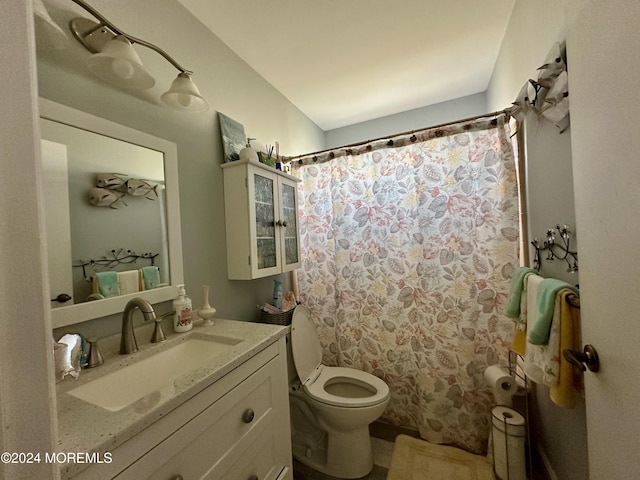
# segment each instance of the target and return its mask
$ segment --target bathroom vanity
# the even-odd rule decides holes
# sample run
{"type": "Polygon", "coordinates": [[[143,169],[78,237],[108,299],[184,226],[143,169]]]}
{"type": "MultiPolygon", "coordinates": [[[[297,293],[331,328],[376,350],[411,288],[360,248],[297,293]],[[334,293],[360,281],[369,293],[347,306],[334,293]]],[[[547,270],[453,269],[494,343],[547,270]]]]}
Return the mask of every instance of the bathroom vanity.
{"type": "Polygon", "coordinates": [[[148,344],[147,331],[136,330],[140,351],[130,355],[118,355],[116,343],[107,339],[100,343],[106,363],[98,368],[83,371],[77,381],[68,378],[57,385],[58,417],[58,452],[74,453],[87,452],[89,461],[85,463],[71,461],[61,466],[61,477],[79,479],[202,479],[293,480],[292,470],[285,335],[288,328],[272,325],[216,319],[215,325],[208,327],[196,326],[191,332],[173,335],[163,344],[148,344]]]}

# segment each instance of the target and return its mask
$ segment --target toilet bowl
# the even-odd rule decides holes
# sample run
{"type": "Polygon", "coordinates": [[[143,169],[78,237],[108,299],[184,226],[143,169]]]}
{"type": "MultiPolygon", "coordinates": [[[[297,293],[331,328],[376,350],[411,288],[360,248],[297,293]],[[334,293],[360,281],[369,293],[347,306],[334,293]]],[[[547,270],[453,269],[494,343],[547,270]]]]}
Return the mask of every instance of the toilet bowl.
{"type": "Polygon", "coordinates": [[[297,375],[290,384],[290,396],[293,454],[296,460],[330,476],[348,479],[364,477],[373,469],[373,462],[368,425],[381,416],[389,401],[389,388],[385,382],[372,374],[351,368],[322,366],[322,352],[319,338],[307,307],[300,305],[295,310],[291,326],[291,355],[297,375]]]}

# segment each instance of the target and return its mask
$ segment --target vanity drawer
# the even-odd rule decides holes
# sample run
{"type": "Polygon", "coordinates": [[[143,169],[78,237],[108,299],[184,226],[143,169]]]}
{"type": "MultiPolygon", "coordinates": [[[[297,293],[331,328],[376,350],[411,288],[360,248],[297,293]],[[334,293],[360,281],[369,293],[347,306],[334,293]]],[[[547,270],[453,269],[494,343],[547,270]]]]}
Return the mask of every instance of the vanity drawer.
{"type": "Polygon", "coordinates": [[[231,468],[250,444],[263,435],[274,422],[274,401],[275,393],[281,386],[277,379],[282,374],[280,360],[275,357],[151,450],[119,475],[117,479],[137,479],[146,478],[168,480],[179,474],[186,479],[220,478],[219,472],[224,472],[231,468]]]}
{"type": "Polygon", "coordinates": [[[278,436],[277,429],[270,429],[268,433],[262,436],[252,443],[230,469],[223,473],[216,470],[204,478],[207,480],[249,480],[252,478],[256,478],[260,480],[293,480],[292,471],[288,464],[284,464],[279,461],[279,450],[278,446],[281,442],[278,436]]]}

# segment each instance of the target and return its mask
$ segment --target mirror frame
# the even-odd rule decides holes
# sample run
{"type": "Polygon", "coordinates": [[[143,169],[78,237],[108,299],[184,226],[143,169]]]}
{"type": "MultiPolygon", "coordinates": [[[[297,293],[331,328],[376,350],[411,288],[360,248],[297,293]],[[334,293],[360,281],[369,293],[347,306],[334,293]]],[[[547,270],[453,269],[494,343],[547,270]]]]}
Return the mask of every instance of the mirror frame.
{"type": "Polygon", "coordinates": [[[161,152],[164,154],[167,232],[170,275],[170,286],[87,302],[52,308],[52,327],[57,328],[123,312],[128,301],[135,297],[143,297],[152,304],[171,300],[177,296],[177,285],[184,283],[178,179],[177,147],[175,143],[148,134],[40,97],[39,102],[40,118],[46,119],[161,152]]]}

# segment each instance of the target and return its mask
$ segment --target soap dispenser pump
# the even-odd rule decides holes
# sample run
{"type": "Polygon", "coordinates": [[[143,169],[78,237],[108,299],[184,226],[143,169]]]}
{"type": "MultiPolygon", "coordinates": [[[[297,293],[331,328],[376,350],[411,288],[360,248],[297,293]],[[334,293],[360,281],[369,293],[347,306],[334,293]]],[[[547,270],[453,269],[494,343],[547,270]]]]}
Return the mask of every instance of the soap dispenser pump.
{"type": "Polygon", "coordinates": [[[181,333],[191,330],[193,326],[192,321],[192,303],[190,298],[186,295],[185,286],[183,283],[178,286],[178,297],[173,300],[173,307],[175,311],[174,318],[174,332],[181,333]]]}

